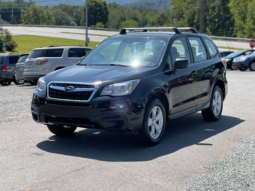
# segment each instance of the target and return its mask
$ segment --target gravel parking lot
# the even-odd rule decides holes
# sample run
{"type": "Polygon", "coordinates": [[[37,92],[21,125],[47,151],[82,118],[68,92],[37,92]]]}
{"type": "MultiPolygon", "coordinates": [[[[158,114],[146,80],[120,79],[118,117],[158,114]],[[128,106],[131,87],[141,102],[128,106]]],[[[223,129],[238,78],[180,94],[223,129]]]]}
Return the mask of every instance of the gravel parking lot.
{"type": "Polygon", "coordinates": [[[223,115],[220,121],[212,123],[204,122],[200,112],[180,119],[173,120],[168,123],[164,138],[160,144],[154,147],[145,147],[140,144],[137,136],[133,134],[126,134],[96,130],[80,129],[70,137],[58,137],[51,134],[45,126],[33,122],[30,111],[30,103],[35,86],[26,85],[18,86],[13,85],[5,87],[0,85],[0,190],[114,190],[249,190],[254,190],[255,186],[254,172],[255,168],[255,128],[254,109],[255,87],[254,89],[255,73],[251,72],[228,71],[227,75],[229,83],[229,92],[225,101],[223,115]]]}

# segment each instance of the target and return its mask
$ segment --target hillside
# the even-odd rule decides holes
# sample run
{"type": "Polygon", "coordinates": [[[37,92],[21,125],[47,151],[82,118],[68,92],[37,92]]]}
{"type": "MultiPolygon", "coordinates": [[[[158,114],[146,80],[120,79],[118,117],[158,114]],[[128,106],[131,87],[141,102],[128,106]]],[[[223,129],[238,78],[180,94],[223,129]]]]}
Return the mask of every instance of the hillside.
{"type": "Polygon", "coordinates": [[[170,4],[169,0],[140,0],[138,1],[124,6],[142,7],[147,7],[156,9],[160,11],[164,11],[164,7],[171,7],[171,2],[170,4]]]}

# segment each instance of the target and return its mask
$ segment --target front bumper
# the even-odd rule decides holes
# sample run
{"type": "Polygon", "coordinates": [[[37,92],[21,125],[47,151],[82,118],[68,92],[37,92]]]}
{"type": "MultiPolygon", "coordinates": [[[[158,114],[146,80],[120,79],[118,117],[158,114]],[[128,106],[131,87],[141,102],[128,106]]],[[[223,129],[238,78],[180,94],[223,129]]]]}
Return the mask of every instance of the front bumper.
{"type": "Polygon", "coordinates": [[[0,81],[12,81],[12,77],[13,78],[12,74],[9,73],[11,72],[0,72],[0,81]]]}
{"type": "Polygon", "coordinates": [[[88,103],[82,103],[68,102],[47,100],[46,98],[41,98],[34,93],[31,105],[31,110],[33,118],[35,122],[40,123],[47,125],[49,124],[62,125],[70,125],[87,128],[92,128],[109,130],[116,131],[137,131],[141,128],[143,121],[144,110],[141,103],[133,96],[117,98],[107,97],[109,96],[102,97],[98,97],[94,99],[88,103]],[[136,100],[136,101],[132,102],[131,100],[136,100]]]}
{"type": "Polygon", "coordinates": [[[241,62],[233,62],[233,67],[240,68],[248,68],[248,64],[247,64],[243,61],[239,61],[241,62]]]}

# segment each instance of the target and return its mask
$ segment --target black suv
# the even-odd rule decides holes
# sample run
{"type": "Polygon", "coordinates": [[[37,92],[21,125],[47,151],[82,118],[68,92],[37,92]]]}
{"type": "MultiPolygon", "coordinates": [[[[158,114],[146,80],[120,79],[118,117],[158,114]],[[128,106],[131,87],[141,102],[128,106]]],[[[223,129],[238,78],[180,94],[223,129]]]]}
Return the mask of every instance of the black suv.
{"type": "Polygon", "coordinates": [[[46,124],[51,132],[57,135],[68,135],[73,133],[77,126],[87,128],[96,128],[115,131],[128,132],[138,132],[142,141],[148,145],[155,145],[161,140],[168,120],[180,117],[200,111],[206,121],[217,121],[221,116],[223,105],[228,89],[226,75],[226,67],[221,61],[220,54],[210,37],[200,34],[193,28],[164,28],[132,28],[122,29],[119,35],[110,37],[101,43],[76,65],[49,74],[39,79],[38,84],[33,96],[31,109],[33,118],[38,123],[46,124]],[[187,29],[192,33],[181,33],[187,29]],[[172,30],[175,32],[161,32],[164,30],[168,31],[172,30]]]}

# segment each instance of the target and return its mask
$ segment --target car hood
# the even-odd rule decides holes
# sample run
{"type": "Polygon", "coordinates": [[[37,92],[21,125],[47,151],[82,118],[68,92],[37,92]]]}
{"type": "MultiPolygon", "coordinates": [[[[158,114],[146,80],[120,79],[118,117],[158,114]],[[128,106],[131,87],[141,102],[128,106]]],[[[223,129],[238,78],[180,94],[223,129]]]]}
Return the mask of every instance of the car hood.
{"type": "Polygon", "coordinates": [[[85,66],[77,65],[71,67],[56,71],[49,74],[45,77],[45,80],[47,84],[52,81],[73,82],[80,82],[89,83],[93,84],[93,83],[101,81],[104,85],[108,84],[121,82],[134,79],[141,79],[150,75],[152,75],[153,71],[153,67],[141,67],[137,68],[133,67],[111,66],[85,66]]]}

